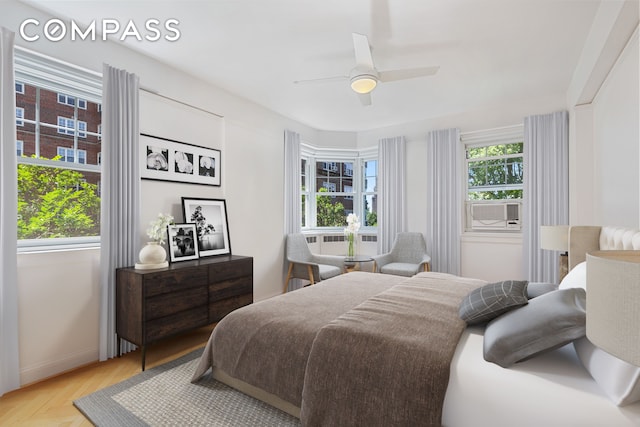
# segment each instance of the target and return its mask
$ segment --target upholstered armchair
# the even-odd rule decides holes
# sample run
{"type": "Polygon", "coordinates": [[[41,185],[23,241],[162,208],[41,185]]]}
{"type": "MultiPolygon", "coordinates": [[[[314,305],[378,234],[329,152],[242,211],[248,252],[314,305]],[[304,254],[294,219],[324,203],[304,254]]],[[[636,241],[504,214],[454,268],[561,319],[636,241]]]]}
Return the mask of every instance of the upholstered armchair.
{"type": "Polygon", "coordinates": [[[289,281],[293,278],[297,278],[309,280],[311,285],[317,282],[342,274],[345,270],[345,258],[340,256],[313,254],[309,249],[306,238],[303,234],[299,233],[287,235],[286,244],[286,256],[289,263],[288,272],[284,285],[283,294],[287,291],[289,281]]]}
{"type": "Polygon", "coordinates": [[[390,252],[372,257],[375,263],[374,270],[381,273],[405,276],[412,276],[421,271],[430,271],[430,264],[431,258],[426,252],[426,244],[422,233],[412,232],[398,233],[390,252]]]}

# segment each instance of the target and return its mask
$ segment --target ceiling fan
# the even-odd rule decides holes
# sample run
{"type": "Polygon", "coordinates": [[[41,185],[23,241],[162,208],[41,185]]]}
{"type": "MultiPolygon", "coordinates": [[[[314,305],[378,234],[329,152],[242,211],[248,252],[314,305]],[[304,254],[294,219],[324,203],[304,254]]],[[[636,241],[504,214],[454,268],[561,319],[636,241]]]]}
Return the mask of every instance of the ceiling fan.
{"type": "Polygon", "coordinates": [[[355,55],[356,65],[350,72],[348,76],[340,76],[308,80],[298,80],[293,83],[323,82],[348,79],[352,89],[358,96],[363,105],[371,105],[371,93],[380,82],[386,82],[402,80],[433,75],[438,71],[439,66],[412,68],[382,71],[378,71],[374,65],[370,45],[367,36],[357,33],[352,33],[355,55]]]}

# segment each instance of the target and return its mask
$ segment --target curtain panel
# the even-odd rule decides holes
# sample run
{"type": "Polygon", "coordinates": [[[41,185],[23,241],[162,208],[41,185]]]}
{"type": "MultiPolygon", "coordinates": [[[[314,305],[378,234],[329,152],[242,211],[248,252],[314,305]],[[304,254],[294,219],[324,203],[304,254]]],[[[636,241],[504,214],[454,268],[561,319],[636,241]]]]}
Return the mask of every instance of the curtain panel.
{"type": "MultiPolygon", "coordinates": [[[[139,167],[139,80],[137,76],[104,64],[103,69],[103,121],[101,224],[101,288],[99,357],[103,360],[116,356],[115,314],[115,268],[135,265],[140,247],[140,220],[141,188],[139,167]]],[[[126,352],[136,347],[127,344],[122,349],[126,352]]]]}
{"type": "Polygon", "coordinates": [[[14,46],[15,33],[0,26],[0,91],[3,95],[0,100],[0,273],[0,395],[20,387],[19,373],[17,263],[17,169],[16,146],[16,108],[14,62],[14,46]]]}
{"type": "Polygon", "coordinates": [[[397,233],[406,231],[407,216],[406,211],[406,182],[405,178],[406,172],[406,143],[404,137],[383,138],[379,140],[378,149],[378,236],[378,253],[386,253],[391,250],[397,233]]]}
{"type": "Polygon", "coordinates": [[[523,185],[524,189],[523,214],[523,249],[525,276],[529,281],[557,283],[558,275],[558,252],[540,249],[540,225],[565,225],[569,223],[569,178],[568,169],[569,122],[567,110],[544,115],[528,116],[524,121],[524,162],[523,185]]]}
{"type": "MultiPolygon", "coordinates": [[[[300,172],[301,168],[301,153],[300,134],[289,130],[285,130],[284,137],[284,223],[284,229],[285,235],[283,239],[283,244],[286,240],[286,234],[299,233],[301,229],[301,176],[300,172]]],[[[302,287],[304,283],[301,279],[293,279],[289,281],[288,290],[294,290],[302,287]]],[[[285,259],[283,265],[283,282],[285,278],[288,265],[285,254],[285,259]]]]}
{"type": "Polygon", "coordinates": [[[432,271],[448,273],[458,275],[460,270],[461,206],[462,198],[461,194],[462,176],[461,164],[462,156],[459,129],[446,129],[429,132],[427,139],[427,153],[426,157],[427,179],[427,216],[426,237],[427,251],[432,259],[432,271]]]}

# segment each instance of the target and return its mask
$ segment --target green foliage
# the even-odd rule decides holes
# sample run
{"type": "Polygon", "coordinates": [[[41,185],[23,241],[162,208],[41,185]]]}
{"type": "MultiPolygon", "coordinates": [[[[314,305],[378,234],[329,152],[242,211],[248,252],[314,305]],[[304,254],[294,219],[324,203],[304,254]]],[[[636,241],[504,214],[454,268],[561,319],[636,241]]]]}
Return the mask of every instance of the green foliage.
{"type": "Polygon", "coordinates": [[[27,164],[19,164],[18,169],[18,239],[33,239],[90,236],[100,235],[100,199],[97,193],[97,185],[85,182],[83,174],[79,171],[27,164]]]}
{"type": "MultiPolygon", "coordinates": [[[[317,227],[334,227],[346,225],[346,216],[345,209],[342,203],[339,202],[333,203],[331,196],[326,196],[316,195],[317,227]]],[[[328,192],[327,188],[320,188],[317,192],[328,192]]]]}
{"type": "Polygon", "coordinates": [[[366,214],[366,220],[365,225],[368,226],[377,226],[377,214],[376,212],[368,211],[366,214]]]}

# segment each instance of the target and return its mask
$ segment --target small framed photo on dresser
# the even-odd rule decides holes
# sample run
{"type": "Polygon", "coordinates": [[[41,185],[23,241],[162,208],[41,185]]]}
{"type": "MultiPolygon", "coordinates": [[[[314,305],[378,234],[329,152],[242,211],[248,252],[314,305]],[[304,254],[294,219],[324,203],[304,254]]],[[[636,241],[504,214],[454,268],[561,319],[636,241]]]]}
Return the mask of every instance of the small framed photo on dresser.
{"type": "Polygon", "coordinates": [[[199,250],[197,242],[197,238],[196,223],[185,223],[183,224],[171,224],[167,226],[170,257],[171,262],[183,261],[195,259],[199,259],[199,250]]]}

